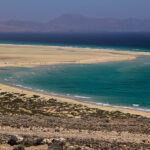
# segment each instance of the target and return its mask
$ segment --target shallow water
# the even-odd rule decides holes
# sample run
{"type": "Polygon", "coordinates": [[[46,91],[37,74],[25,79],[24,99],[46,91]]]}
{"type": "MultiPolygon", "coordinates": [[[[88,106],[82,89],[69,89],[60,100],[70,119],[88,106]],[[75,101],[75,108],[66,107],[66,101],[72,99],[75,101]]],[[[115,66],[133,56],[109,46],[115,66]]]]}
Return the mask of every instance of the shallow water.
{"type": "Polygon", "coordinates": [[[7,84],[16,86],[22,88],[33,90],[40,92],[47,92],[53,94],[60,95],[73,98],[82,101],[91,102],[95,102],[101,104],[128,107],[136,108],[141,109],[146,109],[150,110],[150,56],[144,56],[140,57],[133,61],[129,61],[109,63],[97,64],[79,65],[75,64],[67,65],[58,65],[32,68],[10,68],[0,69],[0,82],[7,84]]]}

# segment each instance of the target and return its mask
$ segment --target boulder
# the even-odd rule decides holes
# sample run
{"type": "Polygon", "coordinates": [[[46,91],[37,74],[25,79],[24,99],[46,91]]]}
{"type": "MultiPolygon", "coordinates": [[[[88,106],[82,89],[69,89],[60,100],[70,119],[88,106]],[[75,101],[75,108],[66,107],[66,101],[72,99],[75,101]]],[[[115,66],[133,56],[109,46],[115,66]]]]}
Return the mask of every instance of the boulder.
{"type": "Polygon", "coordinates": [[[53,138],[52,141],[52,143],[60,143],[58,144],[62,143],[65,143],[66,140],[63,138],[53,138]]]}
{"type": "Polygon", "coordinates": [[[21,144],[22,141],[23,143],[24,138],[20,136],[16,135],[12,135],[9,140],[8,143],[9,144],[12,146],[15,145],[21,144]]]}
{"type": "Polygon", "coordinates": [[[43,143],[43,140],[45,140],[41,137],[40,137],[36,139],[34,144],[35,146],[40,145],[44,144],[43,143]]]}

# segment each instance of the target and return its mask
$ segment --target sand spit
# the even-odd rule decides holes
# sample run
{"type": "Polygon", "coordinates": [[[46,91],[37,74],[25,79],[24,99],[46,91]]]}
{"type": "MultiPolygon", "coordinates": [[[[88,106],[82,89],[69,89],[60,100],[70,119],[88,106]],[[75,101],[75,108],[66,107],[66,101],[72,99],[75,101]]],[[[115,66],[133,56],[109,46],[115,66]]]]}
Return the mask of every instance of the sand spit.
{"type": "Polygon", "coordinates": [[[0,44],[0,67],[11,66],[20,67],[24,66],[26,67],[30,67],[42,65],[64,64],[72,64],[70,63],[81,64],[100,63],[118,61],[132,60],[141,55],[150,55],[149,53],[139,52],[120,51],[108,50],[98,49],[82,48],[68,47],[48,46],[43,46],[23,45],[2,44],[0,44]]]}

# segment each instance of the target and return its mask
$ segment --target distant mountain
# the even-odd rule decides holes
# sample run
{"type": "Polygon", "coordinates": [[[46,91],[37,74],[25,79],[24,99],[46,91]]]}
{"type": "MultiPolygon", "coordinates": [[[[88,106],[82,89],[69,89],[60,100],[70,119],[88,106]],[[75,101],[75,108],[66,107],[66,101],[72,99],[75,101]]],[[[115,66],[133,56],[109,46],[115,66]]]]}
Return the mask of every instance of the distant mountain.
{"type": "Polygon", "coordinates": [[[42,23],[33,22],[23,21],[19,21],[11,20],[13,21],[0,22],[0,32],[40,32],[43,27],[44,27],[42,23]]]}
{"type": "Polygon", "coordinates": [[[129,19],[124,19],[104,18],[92,18],[74,14],[65,14],[52,20],[46,23],[33,22],[19,21],[12,21],[0,22],[0,32],[150,32],[150,20],[143,20],[131,18],[129,19]]]}

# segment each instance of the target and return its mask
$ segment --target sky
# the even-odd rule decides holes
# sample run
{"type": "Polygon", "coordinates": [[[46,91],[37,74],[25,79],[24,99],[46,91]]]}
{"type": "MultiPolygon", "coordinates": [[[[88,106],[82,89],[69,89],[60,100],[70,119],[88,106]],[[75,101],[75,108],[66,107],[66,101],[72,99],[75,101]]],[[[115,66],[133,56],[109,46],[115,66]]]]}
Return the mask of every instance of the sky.
{"type": "Polygon", "coordinates": [[[127,18],[148,19],[150,20],[150,0],[0,0],[0,21],[7,20],[24,20],[35,21],[46,22],[54,18],[62,15],[66,13],[70,13],[79,14],[92,17],[101,18],[120,18],[122,19],[127,18]]]}

